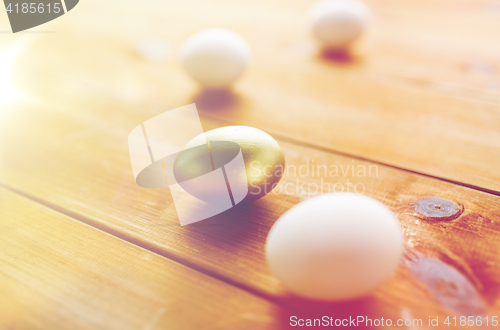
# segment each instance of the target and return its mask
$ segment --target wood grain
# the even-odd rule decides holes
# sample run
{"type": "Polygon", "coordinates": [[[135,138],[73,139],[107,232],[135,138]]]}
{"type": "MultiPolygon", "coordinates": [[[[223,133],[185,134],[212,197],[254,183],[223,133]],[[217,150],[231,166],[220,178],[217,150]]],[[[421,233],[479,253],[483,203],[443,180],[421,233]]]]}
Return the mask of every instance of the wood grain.
{"type": "Polygon", "coordinates": [[[99,7],[103,14],[112,3],[88,2],[72,20],[62,20],[53,26],[61,32],[33,37],[30,45],[17,59],[16,79],[20,89],[44,99],[57,99],[61,108],[81,101],[91,105],[87,111],[109,111],[106,103],[111,98],[141,108],[145,103],[164,102],[174,107],[196,101],[201,109],[213,116],[235,123],[255,126],[282,136],[340,152],[483,189],[500,195],[500,175],[497,170],[500,159],[500,100],[495,86],[500,84],[498,73],[500,21],[493,2],[462,1],[459,5],[450,1],[430,2],[369,1],[374,13],[373,28],[358,53],[344,59],[329,59],[316,54],[318,48],[308,35],[303,15],[312,1],[300,1],[291,5],[287,2],[252,2],[230,3],[226,1],[198,2],[193,0],[168,4],[153,3],[139,8],[131,2],[121,2],[112,25],[105,15],[94,14],[99,7]],[[229,101],[213,101],[214,97],[201,94],[179,66],[177,50],[184,40],[195,31],[215,25],[232,29],[244,36],[252,46],[254,58],[251,68],[237,85],[229,101]],[[170,52],[165,61],[152,61],[141,56],[141,45],[151,38],[165,42],[170,52]],[[91,27],[84,17],[94,16],[91,27]]]}
{"type": "MultiPolygon", "coordinates": [[[[499,278],[498,247],[500,197],[399,170],[280,141],[285,153],[288,169],[309,168],[309,174],[288,172],[282,181],[284,191],[273,193],[254,203],[241,205],[209,220],[183,227],[179,226],[172,200],[167,190],[137,187],[132,177],[126,143],[128,132],[118,118],[134,121],[134,112],[114,114],[108,112],[105,118],[75,117],[35,104],[11,104],[4,114],[0,135],[1,140],[9,139],[10,143],[2,147],[2,162],[0,166],[0,182],[12,189],[85,222],[146,248],[269,299],[301,313],[326,312],[337,308],[315,304],[291,297],[267,268],[263,254],[266,235],[276,219],[292,205],[321,192],[320,185],[327,184],[330,189],[354,189],[380,200],[391,208],[402,222],[407,241],[407,257],[390,282],[366,299],[340,308],[338,315],[348,315],[358,311],[379,317],[400,317],[402,312],[417,316],[462,314],[470,310],[488,313],[498,310],[499,278]],[[458,203],[465,210],[460,218],[446,223],[422,220],[411,206],[418,200],[427,197],[442,197],[458,203]],[[338,166],[339,175],[312,175],[313,160],[315,165],[338,166]],[[434,268],[434,277],[426,278],[420,269],[434,268]],[[372,171],[372,175],[360,175],[358,165],[372,171]],[[468,295],[463,295],[462,287],[467,288],[468,295]]],[[[203,120],[204,129],[211,129],[221,124],[213,121],[203,120]]]]}
{"type": "MultiPolygon", "coordinates": [[[[353,56],[328,58],[318,55],[314,42],[306,34],[302,13],[313,1],[239,1],[188,1],[171,3],[100,2],[88,0],[48,27],[58,33],[20,36],[24,40],[2,41],[5,46],[22,41],[10,70],[10,79],[22,96],[17,100],[3,102],[0,114],[0,183],[21,194],[107,232],[285,306],[302,315],[350,316],[356,313],[385,318],[442,316],[468,314],[497,314],[500,308],[499,245],[500,198],[494,195],[387,166],[382,163],[499,193],[500,179],[498,172],[500,115],[498,94],[498,18],[493,1],[406,1],[372,0],[376,26],[353,56]],[[274,134],[284,149],[288,166],[324,165],[377,167],[377,175],[361,176],[349,171],[338,176],[286,175],[281,184],[292,192],[270,195],[253,204],[241,205],[211,220],[180,228],[168,190],[140,188],[133,182],[126,143],[129,131],[140,123],[161,112],[195,101],[204,115],[205,130],[233,122],[259,127],[274,134]],[[406,238],[406,257],[391,280],[367,298],[347,304],[319,304],[292,298],[267,269],[263,253],[265,238],[274,220],[294,204],[317,193],[323,182],[330,187],[364,187],[362,192],[387,204],[401,220],[406,238]],[[255,57],[251,69],[231,92],[200,93],[179,66],[175,51],[190,33],[215,25],[230,28],[243,35],[251,43],[255,57]],[[448,223],[423,220],[412,207],[416,201],[429,196],[450,199],[463,207],[464,214],[448,223]],[[141,42],[149,38],[165,41],[172,52],[162,61],[154,61],[139,51],[141,42]]],[[[279,312],[262,326],[287,319],[289,312],[279,312]]],[[[93,249],[94,254],[114,250],[111,243],[93,249]]],[[[231,293],[213,302],[215,306],[233,298],[231,293]]],[[[148,280],[153,274],[138,270],[148,280]]],[[[142,264],[132,269],[146,269],[150,265],[142,264]]],[[[224,323],[228,318],[216,314],[224,323]]],[[[221,292],[215,283],[212,291],[221,292]]]]}
{"type": "Polygon", "coordinates": [[[278,329],[282,321],[278,316],[283,314],[281,308],[253,295],[104,233],[51,210],[4,189],[0,187],[0,329],[220,329],[278,329]]]}

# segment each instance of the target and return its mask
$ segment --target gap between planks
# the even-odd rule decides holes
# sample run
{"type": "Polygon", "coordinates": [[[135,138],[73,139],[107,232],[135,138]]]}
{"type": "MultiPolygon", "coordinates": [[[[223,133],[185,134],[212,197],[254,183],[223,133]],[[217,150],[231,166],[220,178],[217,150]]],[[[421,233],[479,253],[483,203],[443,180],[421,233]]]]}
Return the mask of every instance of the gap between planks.
{"type": "Polygon", "coordinates": [[[260,290],[252,287],[217,274],[194,263],[180,256],[157,247],[155,244],[150,244],[124,232],[121,232],[102,224],[87,217],[74,212],[52,203],[44,201],[36,197],[23,192],[0,182],[0,187],[19,195],[31,201],[68,217],[74,220],[92,227],[105,233],[141,248],[190,268],[194,270],[245,291],[256,296],[267,300],[274,304],[288,310],[291,308],[268,293],[264,290],[260,290]]]}
{"type": "MultiPolygon", "coordinates": [[[[436,176],[422,172],[411,170],[387,163],[375,160],[365,157],[352,154],[331,148],[319,146],[309,142],[306,142],[287,137],[273,131],[271,131],[273,137],[278,140],[299,146],[335,155],[346,157],[379,165],[404,172],[438,180],[486,193],[496,196],[500,196],[500,191],[496,191],[478,186],[436,176]]],[[[244,125],[232,122],[230,122],[204,113],[200,115],[211,120],[230,125],[244,125]]]]}
{"type": "MultiPolygon", "coordinates": [[[[0,187],[7,189],[30,200],[67,216],[75,220],[90,226],[127,242],[190,268],[238,288],[269,301],[285,309],[291,308],[266,291],[224,276],[203,267],[181,256],[160,247],[155,244],[135,237],[130,233],[122,232],[102,223],[53,203],[46,201],[5,184],[0,183],[0,187]]],[[[325,152],[331,154],[369,162],[380,165],[400,171],[438,180],[471,189],[491,194],[500,197],[500,193],[483,188],[434,176],[428,174],[417,172],[381,162],[372,160],[366,157],[358,156],[332,149],[315,145],[311,143],[296,140],[270,132],[277,140],[308,148],[314,150],[325,152]]],[[[232,125],[236,124],[203,113],[201,116],[221,124],[227,124],[232,125]]]]}

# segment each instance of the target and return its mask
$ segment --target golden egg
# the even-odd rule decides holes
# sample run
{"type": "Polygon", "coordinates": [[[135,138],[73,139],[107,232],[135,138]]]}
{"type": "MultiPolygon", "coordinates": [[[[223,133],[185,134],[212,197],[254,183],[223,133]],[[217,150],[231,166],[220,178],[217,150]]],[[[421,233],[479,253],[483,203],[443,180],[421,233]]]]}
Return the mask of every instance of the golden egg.
{"type": "Polygon", "coordinates": [[[277,141],[268,134],[256,128],[245,126],[227,126],[208,131],[196,137],[186,144],[181,152],[177,155],[173,165],[173,171],[176,180],[182,188],[192,195],[202,200],[213,200],[214,196],[223,196],[229,192],[233,197],[235,202],[255,200],[271,192],[280,180],[284,171],[285,162],[284,155],[277,141]],[[220,185],[220,177],[210,174],[219,169],[223,171],[226,185],[220,185]],[[206,176],[202,184],[193,179],[206,176]]]}

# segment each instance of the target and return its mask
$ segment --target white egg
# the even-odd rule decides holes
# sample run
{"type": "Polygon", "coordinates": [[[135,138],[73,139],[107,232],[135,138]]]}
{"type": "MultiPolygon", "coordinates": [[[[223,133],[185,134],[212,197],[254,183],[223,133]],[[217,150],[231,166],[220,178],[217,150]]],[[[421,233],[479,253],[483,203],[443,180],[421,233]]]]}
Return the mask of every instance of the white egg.
{"type": "Polygon", "coordinates": [[[325,46],[333,48],[339,48],[348,46],[362,34],[367,24],[369,16],[369,9],[364,3],[358,0],[323,0],[314,4],[309,11],[309,20],[313,33],[325,46]]]}
{"type": "Polygon", "coordinates": [[[403,240],[399,222],[394,215],[385,205],[374,199],[360,194],[342,193],[331,193],[314,197],[296,205],[282,215],[273,226],[268,236],[266,244],[266,256],[269,267],[276,277],[292,292],[302,297],[327,301],[351,299],[367,294],[386,280],[397,266],[402,254],[403,240]]]}
{"type": "Polygon", "coordinates": [[[200,31],[188,38],[182,47],[181,54],[183,66],[189,75],[203,86],[210,88],[223,88],[228,86],[242,74],[249,63],[251,54],[250,49],[246,41],[240,36],[234,32],[224,29],[214,28],[200,31]]]}

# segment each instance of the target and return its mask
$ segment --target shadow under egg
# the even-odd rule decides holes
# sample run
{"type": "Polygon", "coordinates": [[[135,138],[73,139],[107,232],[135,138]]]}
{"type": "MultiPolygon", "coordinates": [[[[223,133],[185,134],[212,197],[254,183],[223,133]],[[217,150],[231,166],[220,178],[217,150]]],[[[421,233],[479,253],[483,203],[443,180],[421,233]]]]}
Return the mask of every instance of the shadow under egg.
{"type": "MultiPolygon", "coordinates": [[[[266,237],[269,229],[272,224],[268,219],[268,212],[264,209],[254,202],[243,202],[221,213],[199,222],[193,223],[188,226],[190,231],[193,231],[200,235],[223,244],[230,246],[234,249],[245,249],[256,244],[255,239],[258,237],[266,237]]],[[[264,244],[264,242],[260,242],[259,245],[264,244]]]]}
{"type": "Polygon", "coordinates": [[[276,315],[281,322],[280,329],[287,329],[299,325],[298,322],[304,323],[304,326],[308,328],[333,327],[342,327],[347,328],[358,327],[366,329],[376,328],[366,323],[366,318],[377,319],[382,315],[376,308],[376,301],[371,295],[353,300],[334,302],[325,302],[306,299],[291,295],[287,295],[279,298],[278,303],[285,308],[282,310],[281,315],[276,315]],[[307,322],[311,322],[311,325],[307,326],[307,322]]]}
{"type": "Polygon", "coordinates": [[[323,48],[319,54],[320,59],[321,59],[332,64],[343,65],[353,64],[358,61],[357,56],[350,49],[346,48],[323,48]]]}
{"type": "Polygon", "coordinates": [[[196,105],[199,110],[214,111],[228,110],[236,108],[241,102],[241,97],[231,89],[203,89],[197,94],[193,97],[192,102],[196,104],[196,105]]]}

